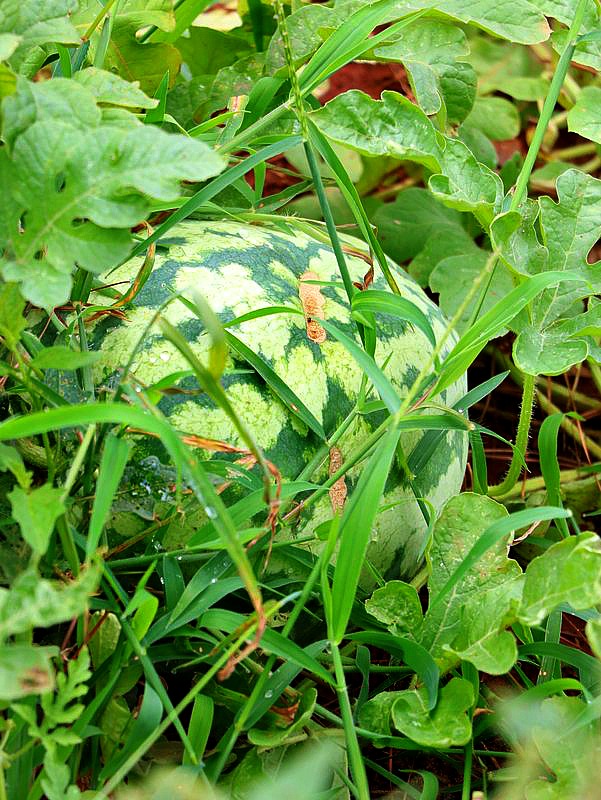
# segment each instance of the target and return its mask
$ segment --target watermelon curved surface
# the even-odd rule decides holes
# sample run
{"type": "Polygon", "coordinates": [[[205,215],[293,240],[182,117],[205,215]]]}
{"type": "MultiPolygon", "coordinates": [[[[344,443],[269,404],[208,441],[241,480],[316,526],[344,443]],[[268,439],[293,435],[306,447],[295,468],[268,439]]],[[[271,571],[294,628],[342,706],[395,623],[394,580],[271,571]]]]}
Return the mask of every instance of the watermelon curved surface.
{"type": "MultiPolygon", "coordinates": [[[[190,370],[190,366],[175,347],[161,335],[157,325],[146,332],[155,312],[175,291],[192,300],[195,292],[203,296],[224,324],[247,313],[272,306],[294,307],[304,314],[280,313],[254,318],[228,329],[292,390],[308,412],[304,420],[276,396],[260,375],[233,351],[222,382],[232,406],[250,428],[269,461],[276,465],[285,481],[295,480],[325,441],[330,438],[355,407],[363,372],[348,351],[318,324],[324,318],[359,342],[332,248],[304,234],[231,222],[188,221],[174,228],[158,247],[153,272],[127,311],[125,321],[108,316],[95,323],[90,333],[90,347],[101,354],[95,366],[97,383],[108,383],[143,338],[130,369],[138,382],[150,387],[173,373],[190,370]]],[[[390,473],[369,545],[368,558],[385,576],[408,576],[416,571],[423,548],[427,527],[415,493],[438,509],[460,489],[467,456],[467,435],[458,431],[444,433],[434,452],[411,485],[396,464],[390,473]]],[[[403,398],[431,354],[431,345],[423,332],[398,319],[378,314],[375,359],[403,398]]],[[[229,417],[198,389],[195,379],[189,376],[178,382],[179,391],[162,394],[158,406],[180,432],[245,447],[229,417]]],[[[349,471],[343,484],[321,498],[287,535],[292,539],[312,537],[319,524],[332,518],[333,508],[342,504],[357,480],[365,461],[349,471]]],[[[357,416],[317,473],[307,479],[318,482],[334,470],[384,419],[384,411],[357,416]]],[[[210,341],[193,309],[177,300],[168,305],[163,315],[180,331],[202,362],[207,363],[210,341]]],[[[402,294],[425,313],[438,339],[446,326],[440,311],[406,273],[395,267],[395,276],[402,294]]],[[[152,459],[146,451],[134,454],[143,469],[161,474],[166,457],[158,442],[152,459]]],[[[111,273],[109,281],[125,292],[141,266],[139,260],[111,273]]],[[[467,391],[464,377],[436,399],[451,406],[467,391]]],[[[363,259],[348,254],[346,258],[353,280],[361,281],[369,268],[363,259]]],[[[410,459],[424,434],[413,431],[400,437],[404,455],[410,459]]],[[[321,543],[317,537],[302,545],[316,551],[321,543]]],[[[383,279],[375,279],[374,288],[388,289],[383,279]]],[[[202,453],[202,459],[214,457],[214,453],[202,453]]],[[[455,344],[451,336],[446,350],[455,344]]]]}

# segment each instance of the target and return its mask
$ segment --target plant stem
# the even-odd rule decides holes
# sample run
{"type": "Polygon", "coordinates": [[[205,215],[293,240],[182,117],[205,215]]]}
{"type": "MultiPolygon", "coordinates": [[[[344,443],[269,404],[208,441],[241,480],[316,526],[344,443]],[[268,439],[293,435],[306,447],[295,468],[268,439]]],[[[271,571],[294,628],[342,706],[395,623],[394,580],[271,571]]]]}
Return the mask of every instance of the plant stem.
{"type": "Polygon", "coordinates": [[[470,800],[471,796],[471,777],[473,758],[473,742],[471,741],[465,746],[465,752],[462,792],[462,800],[470,800]]]}
{"type": "Polygon", "coordinates": [[[115,4],[116,0],[108,0],[108,1],[99,12],[96,17],[87,29],[82,37],[82,41],[88,41],[98,26],[109,12],[114,4],[115,4]]]}
{"type": "Polygon", "coordinates": [[[526,454],[535,396],[535,376],[523,375],[523,393],[515,445],[516,451],[513,455],[508,472],[502,483],[489,489],[489,495],[496,496],[505,494],[512,489],[517,482],[522,471],[522,463],[519,456],[526,454]]]}
{"type": "Polygon", "coordinates": [[[356,786],[359,800],[370,800],[370,795],[368,781],[355,727],[343,666],[337,642],[330,642],[337,684],[336,688],[345,735],[352,777],[356,786]]]}

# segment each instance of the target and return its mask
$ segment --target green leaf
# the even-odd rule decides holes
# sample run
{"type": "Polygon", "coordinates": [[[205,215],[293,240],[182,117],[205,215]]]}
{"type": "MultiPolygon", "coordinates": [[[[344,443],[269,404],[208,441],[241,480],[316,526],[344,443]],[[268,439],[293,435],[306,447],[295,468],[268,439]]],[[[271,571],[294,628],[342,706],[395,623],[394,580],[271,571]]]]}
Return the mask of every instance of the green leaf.
{"type": "Polygon", "coordinates": [[[442,257],[466,251],[473,243],[462,223],[463,216],[458,212],[448,208],[436,200],[430,192],[422,188],[413,187],[399,192],[392,203],[385,203],[378,208],[373,217],[373,221],[377,228],[380,240],[387,254],[399,264],[411,259],[415,260],[410,266],[410,272],[421,285],[427,285],[427,279],[432,268],[442,257]],[[422,260],[428,267],[421,267],[422,260]],[[421,268],[416,268],[417,260],[421,268]],[[427,257],[424,251],[428,251],[427,257]]]}
{"type": "Polygon", "coordinates": [[[6,445],[0,443],[0,471],[10,471],[18,482],[21,489],[28,490],[31,484],[32,473],[26,469],[21,455],[15,447],[6,445]]]}
{"type": "Polygon", "coordinates": [[[412,669],[423,683],[427,694],[427,709],[431,710],[436,706],[438,695],[438,687],[440,674],[437,666],[430,654],[418,643],[407,638],[379,631],[362,631],[348,636],[351,640],[373,645],[392,654],[412,669]]]}
{"type": "Polygon", "coordinates": [[[408,10],[426,8],[431,8],[460,22],[473,24],[488,32],[511,41],[526,44],[533,44],[547,39],[550,31],[544,16],[537,8],[538,3],[533,3],[528,0],[511,0],[500,5],[497,0],[481,0],[477,3],[467,3],[463,0],[409,0],[402,5],[408,10]]]}
{"type": "Polygon", "coordinates": [[[398,580],[390,580],[382,587],[376,589],[372,595],[365,603],[366,610],[379,621],[386,625],[392,632],[400,635],[411,634],[418,630],[423,621],[423,614],[421,604],[416,589],[409,584],[398,580]]]}
{"type": "Polygon", "coordinates": [[[362,472],[356,487],[345,507],[340,526],[340,547],[336,563],[332,588],[332,621],[328,620],[332,638],[339,642],[344,636],[350,615],[373,524],[396,450],[401,430],[393,426],[383,437],[362,472]]]}
{"type": "Polygon", "coordinates": [[[601,307],[593,304],[587,312],[556,321],[541,330],[531,325],[522,328],[514,346],[513,354],[515,363],[524,373],[532,375],[559,375],[585,360],[591,352],[598,356],[596,341],[601,335],[601,307]]]}
{"type": "Polygon", "coordinates": [[[519,614],[520,621],[528,625],[536,625],[543,621],[551,611],[563,603],[567,603],[576,611],[593,607],[601,602],[601,544],[595,534],[589,532],[566,539],[551,546],[544,554],[532,560],[526,569],[522,599],[519,614]]]}
{"type": "Polygon", "coordinates": [[[547,197],[540,197],[540,225],[543,242],[549,253],[549,265],[556,271],[569,271],[581,277],[581,282],[570,282],[542,292],[530,306],[529,325],[520,331],[514,345],[514,356],[517,364],[530,374],[558,374],[587,356],[595,342],[586,341],[586,336],[596,333],[598,312],[592,307],[586,314],[578,315],[581,299],[601,290],[599,263],[589,264],[587,258],[598,238],[598,221],[601,210],[601,181],[575,169],[569,169],[557,179],[558,203],[547,197]]]}
{"type": "Polygon", "coordinates": [[[541,760],[552,773],[553,781],[545,774],[529,783],[526,788],[526,800],[564,800],[568,798],[589,797],[593,796],[597,782],[594,765],[598,763],[601,756],[601,749],[596,726],[587,726],[577,727],[578,718],[584,713],[586,706],[579,698],[562,696],[545,699],[535,716],[531,718],[530,737],[541,760]]]}
{"type": "Polygon", "coordinates": [[[131,131],[103,123],[93,95],[84,87],[71,80],[57,79],[37,84],[20,84],[17,93],[3,102],[4,117],[12,142],[12,152],[0,151],[0,174],[4,190],[4,213],[0,221],[0,246],[5,248],[5,260],[0,269],[5,279],[19,282],[26,299],[43,307],[63,304],[68,298],[71,284],[71,273],[75,265],[94,272],[102,272],[121,262],[128,254],[131,238],[127,229],[145,217],[152,207],[152,199],[173,200],[180,195],[180,181],[184,179],[200,181],[219,173],[224,165],[222,159],[201,142],[178,135],[170,135],[154,126],[132,126],[131,131]]]}
{"type": "Polygon", "coordinates": [[[98,359],[100,354],[94,352],[82,351],[78,351],[62,345],[55,345],[55,346],[43,348],[35,355],[31,362],[32,364],[40,369],[48,369],[72,371],[94,364],[98,359]]]}
{"type": "Polygon", "coordinates": [[[386,61],[400,61],[404,65],[418,104],[427,115],[434,115],[443,109],[451,123],[461,123],[468,115],[474,102],[476,91],[476,75],[473,67],[464,60],[469,51],[466,34],[457,26],[431,19],[421,19],[406,28],[399,37],[375,49],[374,55],[386,61]]]}
{"type": "MultiPolygon", "coordinates": [[[[349,13],[345,13],[344,6],[332,9],[328,7],[319,5],[303,5],[287,17],[286,24],[291,49],[295,65],[299,65],[309,57],[319,46],[324,39],[319,33],[325,28],[336,28],[349,13]]],[[[266,58],[266,68],[269,74],[276,74],[280,71],[287,69],[286,57],[281,33],[278,29],[272,38],[267,49],[266,58]]]]}
{"type": "Polygon", "coordinates": [[[41,556],[47,551],[56,520],[66,511],[62,498],[63,490],[49,484],[45,484],[26,492],[20,487],[15,487],[8,495],[12,509],[12,514],[19,524],[22,536],[37,556],[41,556]]]}
{"type": "Polygon", "coordinates": [[[392,717],[395,727],[405,735],[422,746],[443,748],[464,745],[470,740],[472,731],[471,722],[466,712],[473,705],[474,695],[471,683],[461,678],[454,678],[440,690],[437,706],[429,713],[425,688],[399,692],[392,708],[392,717]]]}
{"type": "MultiPolygon", "coordinates": [[[[176,25],[176,17],[174,11],[174,0],[125,0],[119,3],[117,9],[111,11],[119,22],[127,21],[138,28],[152,25],[168,32],[174,30],[176,25]]],[[[73,16],[73,22],[82,35],[98,14],[99,7],[95,0],[82,0],[79,5],[79,9],[73,16]]]]}
{"type": "Polygon", "coordinates": [[[569,130],[593,141],[601,144],[601,88],[593,86],[584,87],[578,95],[575,103],[568,113],[568,126],[569,130]]]}
{"type": "Polygon", "coordinates": [[[13,351],[20,338],[21,334],[27,327],[27,322],[23,315],[25,307],[25,302],[21,295],[17,284],[13,283],[5,283],[0,288],[0,335],[5,341],[7,347],[13,351]]]}
{"type": "Polygon", "coordinates": [[[129,82],[112,72],[96,68],[92,66],[76,72],[73,79],[85,87],[94,96],[97,103],[132,108],[152,109],[156,107],[159,101],[149,97],[139,89],[136,82],[129,82]]]}
{"type": "Polygon", "coordinates": [[[2,32],[0,35],[0,62],[7,60],[16,49],[21,41],[21,37],[13,33],[2,32]]]}
{"type": "MultiPolygon", "coordinates": [[[[429,284],[433,292],[439,293],[439,306],[448,319],[452,318],[465,299],[467,293],[487,263],[490,253],[474,247],[468,254],[455,255],[442,259],[431,272],[429,284]]],[[[486,313],[512,290],[514,285],[510,274],[503,264],[497,264],[480,310],[480,314],[486,313]]],[[[471,318],[478,299],[477,294],[463,314],[457,325],[457,330],[461,333],[465,332],[471,323],[471,318]]],[[[499,329],[494,336],[503,336],[507,329],[499,329]]]]}
{"type": "Polygon", "coordinates": [[[504,42],[481,36],[473,36],[470,40],[470,52],[468,59],[478,73],[478,90],[480,95],[486,95],[496,92],[502,92],[519,100],[533,101],[545,98],[549,84],[548,79],[541,77],[540,63],[530,48],[504,42]]]}
{"type": "Polygon", "coordinates": [[[513,139],[519,135],[521,126],[519,114],[515,105],[506,99],[498,97],[479,97],[475,102],[470,114],[465,120],[465,124],[478,129],[493,141],[513,139]]]}
{"type": "Polygon", "coordinates": [[[0,641],[4,641],[7,637],[28,631],[32,628],[41,627],[49,627],[68,620],[80,615],[87,607],[88,599],[96,590],[100,577],[100,570],[96,565],[83,571],[77,579],[65,585],[41,578],[35,571],[29,570],[21,574],[14,582],[10,589],[0,588],[0,641]]]}
{"type": "Polygon", "coordinates": [[[477,161],[473,154],[460,140],[446,137],[444,150],[441,156],[440,174],[434,174],[429,181],[429,187],[436,198],[449,207],[461,211],[468,211],[474,214],[480,223],[487,228],[501,207],[504,190],[500,177],[486,166],[477,161]]]}
{"type": "Polygon", "coordinates": [[[432,170],[439,169],[440,151],[436,132],[426,114],[398,92],[384,91],[381,100],[374,100],[359,90],[350,90],[336,97],[319,110],[311,114],[311,118],[318,128],[331,140],[356,150],[364,155],[373,156],[388,156],[422,164],[432,170]]]}
{"type": "Polygon", "coordinates": [[[498,539],[492,547],[456,581],[443,602],[433,606],[433,600],[447,587],[449,578],[464,561],[485,530],[496,521],[505,521],[508,515],[505,508],[489,498],[465,492],[447,503],[435,525],[433,538],[428,557],[431,568],[431,575],[428,585],[431,600],[418,641],[428,650],[444,670],[461,659],[471,661],[477,668],[492,674],[501,674],[509,670],[515,661],[517,653],[514,638],[503,629],[515,616],[521,590],[521,571],[516,561],[507,558],[507,536],[502,540],[498,539]]]}
{"type": "Polygon", "coordinates": [[[70,15],[77,7],[77,0],[3,0],[0,10],[0,33],[19,37],[18,46],[11,55],[11,64],[17,69],[24,64],[27,55],[34,47],[48,43],[79,44],[79,36],[70,19],[70,15]]]}
{"type": "Polygon", "coordinates": [[[413,303],[409,300],[388,292],[370,289],[355,294],[352,301],[352,309],[353,313],[371,312],[376,313],[384,313],[402,320],[410,322],[416,328],[422,332],[434,349],[436,345],[436,339],[430,323],[425,314],[413,303]]]}
{"type": "Polygon", "coordinates": [[[0,701],[10,701],[33,694],[39,694],[50,691],[55,687],[54,670],[50,659],[58,654],[58,647],[40,647],[24,644],[4,644],[0,649],[0,701]]]}
{"type": "MultiPolygon", "coordinates": [[[[117,72],[125,81],[138,81],[142,91],[153,96],[165,73],[169,72],[173,81],[181,69],[181,55],[178,49],[172,44],[164,42],[153,42],[141,43],[136,34],[140,26],[126,18],[117,18],[113,25],[112,33],[104,63],[106,69],[117,72]]],[[[145,20],[144,25],[149,24],[149,20],[145,20]]]]}

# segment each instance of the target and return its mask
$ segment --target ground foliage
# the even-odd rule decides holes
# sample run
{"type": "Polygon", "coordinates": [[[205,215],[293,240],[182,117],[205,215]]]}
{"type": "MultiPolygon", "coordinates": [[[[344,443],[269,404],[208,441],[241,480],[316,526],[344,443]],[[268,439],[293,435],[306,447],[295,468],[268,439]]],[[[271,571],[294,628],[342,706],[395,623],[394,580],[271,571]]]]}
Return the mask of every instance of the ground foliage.
{"type": "MultiPolygon", "coordinates": [[[[596,249],[600,229],[601,13],[597,0],[509,0],[334,0],[330,3],[185,0],[4,0],[0,8],[0,389],[0,799],[167,797],[367,797],[395,789],[404,797],[435,799],[442,787],[460,797],[561,798],[592,796],[601,703],[601,548],[594,527],[599,504],[600,270],[596,249]],[[436,298],[460,338],[445,358],[433,358],[405,399],[398,396],[380,364],[348,340],[373,389],[373,403],[389,415],[371,452],[361,453],[362,476],[343,514],[320,533],[328,542],[301,582],[261,573],[296,488],[282,486],[283,507],[269,506],[256,473],[226,474],[249,494],[262,522],[249,538],[246,513],[223,502],[207,464],[155,409],[163,391],[176,391],[181,374],[157,386],[137,387],[126,370],[110,396],[96,396],[86,327],[97,315],[122,315],[152,269],[156,241],[186,217],[269,223],[339,245],[342,229],[363,238],[365,259],[398,291],[385,256],[395,259],[436,298]],[[418,474],[450,422],[470,429],[471,455],[465,489],[433,520],[424,568],[411,582],[391,579],[367,594],[360,584],[361,557],[403,426],[431,427],[411,467],[418,474]],[[131,452],[130,429],[161,438],[173,467],[178,503],[164,504],[152,517],[125,515],[119,538],[107,535],[131,452]],[[455,409],[442,408],[434,426],[425,401],[469,371],[471,391],[455,409]],[[131,293],[103,287],[98,276],[138,255],[144,257],[131,293]],[[348,65],[360,60],[394,77],[384,92],[353,84],[348,65]],[[193,531],[186,548],[169,547],[168,526],[185,524],[193,531]],[[200,503],[205,510],[202,528],[184,513],[200,503]],[[327,564],[339,535],[343,535],[335,565],[327,564]]],[[[211,340],[208,365],[199,364],[165,319],[160,330],[187,357],[200,389],[227,406],[220,383],[232,338],[201,299],[193,305],[211,340]]],[[[350,284],[342,248],[338,261],[355,321],[377,332],[374,313],[400,313],[417,326],[425,324],[406,301],[350,284]]],[[[274,495],[273,474],[262,476],[274,495]]]]}

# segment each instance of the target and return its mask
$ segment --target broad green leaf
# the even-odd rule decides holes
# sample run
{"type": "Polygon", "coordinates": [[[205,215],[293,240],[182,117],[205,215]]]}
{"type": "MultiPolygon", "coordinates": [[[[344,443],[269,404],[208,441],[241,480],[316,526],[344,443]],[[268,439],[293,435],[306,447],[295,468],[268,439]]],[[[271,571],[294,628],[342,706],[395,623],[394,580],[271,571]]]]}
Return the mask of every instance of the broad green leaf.
{"type": "Polygon", "coordinates": [[[100,578],[100,569],[94,565],[83,571],[77,579],[66,584],[41,578],[35,571],[29,570],[21,574],[14,582],[10,589],[0,588],[0,641],[4,641],[7,637],[22,633],[37,627],[48,627],[70,620],[84,612],[87,607],[89,597],[95,592],[100,578]]]}
{"type": "Polygon", "coordinates": [[[518,211],[509,211],[498,215],[494,220],[491,226],[491,239],[502,261],[517,275],[532,275],[544,271],[548,264],[548,249],[538,241],[536,229],[540,209],[537,202],[527,200],[518,211]]]}
{"type": "Polygon", "coordinates": [[[486,228],[500,209],[504,191],[500,177],[486,166],[477,161],[469,149],[459,140],[446,137],[444,149],[441,158],[440,174],[434,174],[429,181],[429,187],[437,199],[449,207],[461,211],[468,211],[474,214],[480,223],[486,228]]]}
{"type": "Polygon", "coordinates": [[[532,560],[526,569],[522,599],[519,614],[520,621],[528,625],[538,625],[553,610],[562,603],[569,603],[574,610],[581,610],[593,607],[601,602],[601,543],[596,535],[589,532],[566,539],[553,545],[543,555],[532,560]]]}
{"type": "Polygon", "coordinates": [[[565,288],[569,295],[565,298],[560,291],[545,292],[533,306],[533,320],[535,325],[542,321],[551,322],[574,303],[576,288],[581,297],[601,290],[601,278],[598,264],[589,264],[586,259],[599,236],[598,226],[601,209],[601,181],[575,169],[563,173],[557,180],[558,203],[549,197],[540,197],[540,222],[543,241],[549,252],[549,264],[553,270],[568,270],[579,273],[583,280],[592,284],[565,288]]]}
{"type": "Polygon", "coordinates": [[[138,81],[142,91],[153,95],[158,87],[164,75],[168,72],[173,81],[179,72],[181,64],[181,54],[174,45],[162,42],[156,42],[141,43],[136,36],[139,27],[126,21],[117,20],[114,24],[112,33],[104,64],[106,69],[116,71],[125,81],[138,81]]]}
{"type": "Polygon", "coordinates": [[[0,151],[0,171],[4,192],[3,205],[6,211],[0,220],[0,245],[5,248],[4,262],[0,266],[4,279],[20,283],[25,297],[36,305],[47,307],[64,303],[69,295],[72,268],[76,265],[94,272],[101,272],[121,262],[128,254],[131,238],[127,229],[145,217],[152,207],[152,199],[173,200],[180,195],[180,181],[184,179],[200,181],[219,173],[223,167],[223,160],[201,142],[181,136],[168,134],[154,126],[134,126],[128,131],[102,123],[94,97],[84,86],[63,78],[42,83],[21,85],[16,94],[4,101],[4,118],[13,142],[12,152],[0,151]],[[24,231],[19,227],[25,218],[24,231]]]}
{"type": "Polygon", "coordinates": [[[55,675],[51,659],[58,654],[58,647],[41,647],[25,644],[3,644],[0,650],[0,701],[12,701],[28,695],[45,693],[53,690],[55,683],[55,675]]]}
{"type": "Polygon", "coordinates": [[[516,364],[524,373],[532,375],[559,375],[585,360],[592,353],[598,357],[598,350],[595,341],[601,334],[601,307],[593,304],[588,311],[574,316],[558,320],[542,330],[530,325],[522,328],[514,344],[513,355],[516,364]]]}
{"type": "Polygon", "coordinates": [[[453,123],[462,122],[468,115],[474,102],[476,90],[476,73],[464,59],[469,50],[465,33],[456,26],[431,19],[421,19],[406,28],[399,37],[374,50],[375,56],[386,61],[398,61],[403,63],[418,103],[427,115],[435,115],[443,108],[449,121],[453,123]]]}
{"type": "MultiPolygon", "coordinates": [[[[11,54],[11,63],[15,69],[25,65],[27,55],[34,47],[50,43],[75,44],[79,43],[79,36],[72,23],[70,17],[77,7],[77,0],[4,0],[0,6],[0,33],[18,37],[18,45],[11,54]]],[[[42,54],[39,60],[43,60],[43,52],[39,49],[42,54]]]]}
{"type": "Polygon", "coordinates": [[[601,211],[601,181],[575,169],[569,169],[557,179],[558,203],[546,196],[539,199],[541,236],[549,254],[548,264],[554,270],[565,270],[581,277],[581,282],[562,283],[544,291],[530,304],[528,326],[520,331],[514,346],[515,361],[529,374],[558,374],[586,357],[595,343],[585,338],[596,333],[598,313],[593,307],[585,314],[578,315],[581,299],[601,290],[601,278],[598,264],[589,264],[587,258],[599,235],[599,215],[601,211]]]}
{"type": "Polygon", "coordinates": [[[21,37],[13,33],[2,32],[0,35],[0,62],[7,60],[16,49],[21,41],[21,37]]]}
{"type": "Polygon", "coordinates": [[[471,36],[470,41],[470,52],[468,59],[478,73],[478,90],[480,95],[486,95],[499,91],[516,99],[532,101],[545,98],[549,84],[548,79],[541,77],[540,63],[530,48],[479,36],[471,36]]]}
{"type": "Polygon", "coordinates": [[[10,471],[16,479],[23,490],[28,490],[31,484],[32,473],[26,469],[21,455],[15,447],[3,444],[0,444],[0,471],[10,471]]]}
{"type": "Polygon", "coordinates": [[[410,273],[422,286],[426,285],[431,271],[438,261],[447,256],[469,252],[471,248],[476,248],[462,222],[463,218],[461,214],[437,201],[430,192],[422,188],[412,187],[398,193],[394,201],[380,206],[373,216],[373,221],[377,228],[380,240],[386,253],[399,264],[413,258],[409,268],[410,273]]]}
{"type": "Polygon", "coordinates": [[[568,114],[568,126],[570,131],[577,133],[586,138],[601,144],[601,88],[593,86],[583,88],[576,98],[576,102],[570,110],[568,114]]]}
{"type": "Polygon", "coordinates": [[[528,0],[509,0],[509,2],[500,4],[497,0],[481,0],[476,3],[471,2],[467,3],[463,0],[404,0],[402,6],[408,10],[416,10],[424,8],[431,8],[460,22],[473,24],[492,34],[518,43],[531,44],[542,41],[548,38],[550,30],[543,14],[537,10],[536,5],[528,0]]]}
{"type": "Polygon", "coordinates": [[[586,706],[579,698],[561,696],[545,699],[535,716],[531,720],[530,736],[540,758],[553,775],[554,780],[550,782],[546,774],[528,784],[525,791],[526,800],[567,800],[567,798],[593,797],[597,783],[595,767],[601,756],[601,744],[595,726],[577,726],[578,719],[584,713],[586,706]]]}
{"type": "Polygon", "coordinates": [[[155,99],[149,97],[140,90],[135,82],[129,82],[112,72],[95,68],[91,66],[79,71],[74,74],[74,80],[88,89],[94,97],[97,103],[134,108],[155,108],[159,102],[155,99]]]}
{"type": "Polygon", "coordinates": [[[392,708],[392,719],[396,728],[411,739],[425,747],[437,747],[442,748],[464,745],[470,740],[472,731],[471,722],[467,714],[474,701],[473,687],[469,681],[459,678],[454,678],[440,690],[437,706],[430,712],[428,711],[427,698],[425,689],[416,689],[399,692],[392,708]]]}
{"type": "MultiPolygon", "coordinates": [[[[176,44],[192,76],[205,76],[214,75],[223,68],[229,66],[250,53],[252,49],[249,41],[233,31],[224,32],[206,27],[192,26],[185,37],[178,39],[176,44]]],[[[292,15],[287,19],[292,20],[292,15]]]]}
{"type": "Polygon", "coordinates": [[[392,735],[391,723],[392,721],[391,715],[394,704],[402,692],[398,691],[391,691],[389,692],[381,692],[375,695],[362,706],[359,715],[359,722],[361,727],[369,730],[375,733],[387,736],[392,735]]]}
{"type": "Polygon", "coordinates": [[[601,660],[601,617],[598,616],[587,621],[585,631],[589,644],[594,655],[601,660]]]}
{"type": "MultiPolygon", "coordinates": [[[[429,284],[433,292],[439,293],[439,306],[448,319],[452,318],[465,299],[466,295],[484,268],[490,256],[488,252],[475,247],[466,254],[453,255],[443,259],[436,265],[431,274],[429,284]]],[[[480,309],[480,315],[488,311],[511,291],[514,285],[510,273],[503,264],[498,264],[494,271],[493,276],[480,309]]],[[[457,324],[457,329],[461,334],[468,329],[476,304],[480,298],[476,295],[457,324]]],[[[494,336],[503,336],[507,329],[500,329],[494,336]]]]}
{"type": "Polygon", "coordinates": [[[372,595],[365,603],[366,610],[379,621],[386,625],[393,633],[414,635],[421,625],[423,620],[423,614],[419,598],[416,589],[411,585],[399,580],[390,580],[383,587],[376,589],[372,595]]]}
{"type": "Polygon", "coordinates": [[[389,156],[422,164],[432,170],[437,170],[440,160],[440,150],[436,132],[426,114],[400,94],[390,91],[383,91],[381,100],[374,100],[359,90],[350,90],[336,97],[319,110],[311,114],[311,118],[324,135],[333,141],[347,146],[367,156],[389,156]]]}
{"type": "MultiPolygon", "coordinates": [[[[174,10],[174,0],[123,0],[115,9],[110,9],[120,23],[126,21],[139,28],[152,25],[168,32],[175,29],[176,21],[174,10]]],[[[72,17],[73,23],[81,35],[85,32],[98,13],[98,4],[93,0],[80,0],[79,9],[72,17]]]]}
{"type": "MultiPolygon", "coordinates": [[[[561,53],[564,49],[568,40],[568,29],[574,18],[576,6],[568,0],[531,0],[546,16],[562,22],[567,28],[555,30],[552,37],[552,42],[555,49],[561,53]]],[[[601,43],[593,38],[592,40],[579,44],[573,58],[577,63],[585,65],[597,70],[601,67],[601,43]]],[[[601,23],[601,12],[596,2],[588,2],[585,7],[584,19],[580,29],[581,34],[598,31],[601,23]]]]}
{"type": "MultiPolygon", "coordinates": [[[[521,591],[521,571],[517,563],[507,557],[507,537],[494,544],[455,584],[442,603],[428,609],[418,641],[428,649],[444,670],[462,658],[471,661],[477,668],[492,674],[501,674],[509,670],[515,661],[517,653],[513,637],[503,629],[514,619],[521,591]]],[[[494,521],[507,518],[506,509],[488,497],[464,492],[447,503],[435,525],[433,538],[428,557],[431,568],[431,575],[428,585],[431,601],[442,590],[455,570],[463,561],[482,534],[494,521]]]]}
{"type": "Polygon", "coordinates": [[[12,509],[12,514],[19,524],[22,536],[37,556],[41,556],[47,551],[56,520],[66,511],[62,498],[63,490],[49,484],[45,484],[25,492],[21,487],[15,487],[8,496],[12,509]]]}
{"type": "Polygon", "coordinates": [[[498,97],[479,97],[475,102],[470,114],[465,120],[465,124],[478,129],[493,141],[513,139],[519,135],[521,126],[519,114],[515,105],[506,99],[498,97]]]}
{"type": "Polygon", "coordinates": [[[536,298],[549,286],[556,286],[565,282],[578,282],[578,275],[572,272],[549,271],[534,275],[515,288],[475,322],[471,328],[464,333],[443,364],[437,387],[439,392],[448,386],[467,369],[488,341],[516,318],[523,308],[536,298]]]}

